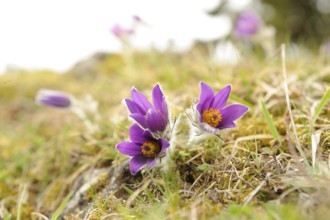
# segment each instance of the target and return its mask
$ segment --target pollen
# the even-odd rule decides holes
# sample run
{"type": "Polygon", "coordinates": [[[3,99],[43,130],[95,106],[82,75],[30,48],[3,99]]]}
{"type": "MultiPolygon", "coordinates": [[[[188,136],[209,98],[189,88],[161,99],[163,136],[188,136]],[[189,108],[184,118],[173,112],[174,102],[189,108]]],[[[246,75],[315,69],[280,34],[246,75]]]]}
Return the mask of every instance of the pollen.
{"type": "Polygon", "coordinates": [[[160,152],[161,148],[159,144],[155,141],[146,141],[141,147],[141,151],[144,156],[149,157],[154,157],[160,152]]]}
{"type": "Polygon", "coordinates": [[[219,110],[212,108],[211,108],[204,111],[203,110],[202,117],[202,122],[206,123],[215,128],[219,125],[222,120],[222,116],[219,110]]]}

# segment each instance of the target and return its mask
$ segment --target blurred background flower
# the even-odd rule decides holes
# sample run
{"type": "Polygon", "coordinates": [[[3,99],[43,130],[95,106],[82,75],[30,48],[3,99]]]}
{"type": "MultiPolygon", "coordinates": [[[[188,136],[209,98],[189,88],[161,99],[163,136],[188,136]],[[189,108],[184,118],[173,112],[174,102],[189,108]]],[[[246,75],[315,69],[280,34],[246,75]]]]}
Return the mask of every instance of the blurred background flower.
{"type": "Polygon", "coordinates": [[[69,108],[72,104],[72,99],[70,95],[66,93],[54,90],[42,89],[40,90],[39,90],[36,96],[36,100],[35,100],[37,104],[42,105],[58,108],[69,108]]]}
{"type": "MultiPolygon", "coordinates": [[[[151,48],[161,51],[171,50],[177,52],[186,52],[196,45],[204,44],[216,47],[219,42],[224,43],[233,33],[237,36],[253,36],[253,47],[260,45],[266,54],[272,53],[273,48],[280,43],[289,42],[297,43],[316,51],[325,40],[329,38],[330,28],[330,1],[324,0],[213,0],[206,1],[190,0],[173,1],[175,0],[162,1],[142,0],[138,2],[127,0],[116,2],[101,0],[96,3],[90,0],[82,1],[75,0],[69,1],[62,0],[47,2],[40,0],[14,0],[0,2],[0,24],[1,28],[0,51],[0,74],[6,69],[12,71],[19,68],[46,68],[58,71],[67,71],[78,61],[99,52],[116,53],[121,51],[122,46],[117,37],[130,36],[129,41],[130,45],[137,50],[147,50],[151,48]],[[109,28],[114,35],[109,34],[109,28]]],[[[227,54],[233,54],[232,50],[227,54]]],[[[220,59],[219,63],[223,63],[220,59]]]]}
{"type": "Polygon", "coordinates": [[[260,21],[258,17],[254,14],[250,12],[243,12],[238,18],[236,21],[234,30],[233,32],[234,36],[239,37],[249,37],[255,34],[258,30],[260,26],[260,21]]]}

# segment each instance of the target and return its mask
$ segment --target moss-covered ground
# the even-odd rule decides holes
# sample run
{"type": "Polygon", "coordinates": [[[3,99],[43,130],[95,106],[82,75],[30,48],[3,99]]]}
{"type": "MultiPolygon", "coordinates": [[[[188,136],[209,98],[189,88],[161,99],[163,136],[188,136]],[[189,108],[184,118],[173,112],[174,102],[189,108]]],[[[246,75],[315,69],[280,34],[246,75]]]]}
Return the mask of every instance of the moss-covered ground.
{"type": "Polygon", "coordinates": [[[318,103],[330,88],[330,60],[326,57],[302,51],[301,53],[287,51],[286,64],[286,78],[284,77],[280,52],[275,53],[273,57],[266,59],[247,51],[237,65],[221,65],[214,63],[206,51],[195,49],[185,54],[151,52],[130,54],[126,56],[112,55],[94,65],[90,71],[80,75],[71,73],[57,74],[47,71],[17,71],[0,76],[0,219],[180,219],[328,219],[330,211],[330,105],[327,99],[322,106],[318,103]],[[134,86],[150,98],[152,88],[158,81],[161,85],[171,110],[172,120],[182,112],[190,108],[199,96],[199,81],[204,81],[217,91],[227,84],[233,85],[229,103],[243,103],[250,108],[249,112],[236,122],[237,128],[222,131],[223,141],[214,135],[190,143],[189,119],[183,113],[176,129],[169,158],[153,169],[146,169],[134,176],[130,174],[127,162],[128,157],[117,152],[115,144],[128,139],[128,129],[131,123],[126,107],[122,103],[122,98],[130,98],[130,89],[134,86]],[[80,119],[70,111],[35,105],[34,98],[40,88],[46,88],[65,91],[82,100],[88,93],[99,102],[99,119],[95,120],[96,132],[90,133],[80,119]],[[271,121],[266,119],[261,100],[271,116],[271,121]],[[312,138],[320,134],[320,140],[312,143],[312,138]],[[280,138],[270,127],[274,124],[280,138]]]}

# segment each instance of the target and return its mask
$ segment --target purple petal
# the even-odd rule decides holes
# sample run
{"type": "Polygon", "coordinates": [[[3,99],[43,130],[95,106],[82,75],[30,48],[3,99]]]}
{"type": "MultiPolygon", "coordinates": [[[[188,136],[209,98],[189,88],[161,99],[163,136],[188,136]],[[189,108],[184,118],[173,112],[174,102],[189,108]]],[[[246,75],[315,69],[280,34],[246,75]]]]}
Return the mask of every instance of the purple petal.
{"type": "Polygon", "coordinates": [[[235,127],[235,124],[232,122],[244,115],[248,110],[249,109],[245,106],[240,104],[232,104],[234,105],[230,105],[221,110],[222,117],[222,121],[220,123],[218,127],[219,129],[235,127]]]}
{"type": "Polygon", "coordinates": [[[42,89],[38,91],[36,98],[36,103],[53,107],[62,108],[66,108],[71,106],[71,100],[70,95],[66,94],[66,93],[54,90],[53,90],[42,89]]]}
{"type": "Polygon", "coordinates": [[[118,144],[117,143],[116,149],[121,153],[130,156],[135,156],[141,154],[141,147],[138,145],[132,142],[122,142],[118,144]]]}
{"type": "Polygon", "coordinates": [[[134,34],[134,30],[129,28],[125,28],[122,26],[118,24],[116,24],[111,28],[111,32],[118,37],[123,36],[121,35],[126,35],[128,36],[134,34]]]}
{"type": "Polygon", "coordinates": [[[139,113],[143,115],[147,114],[146,113],[146,111],[145,111],[137,104],[133,101],[129,99],[125,99],[125,100],[127,107],[131,113],[139,113]]]}
{"type": "Polygon", "coordinates": [[[148,111],[148,109],[152,108],[152,106],[145,96],[134,88],[133,88],[131,92],[131,94],[133,101],[137,104],[146,112],[148,111]]]}
{"type": "Polygon", "coordinates": [[[147,127],[151,132],[160,131],[160,132],[164,131],[167,125],[167,120],[161,112],[154,109],[150,109],[147,114],[147,115],[146,121],[147,127]]]}
{"type": "Polygon", "coordinates": [[[166,151],[166,150],[170,145],[171,144],[167,141],[163,139],[159,140],[161,141],[161,149],[160,153],[162,153],[166,151]]]}
{"type": "Polygon", "coordinates": [[[169,116],[168,113],[168,109],[165,97],[163,97],[162,103],[161,112],[164,116],[167,120],[169,116]]]}
{"type": "Polygon", "coordinates": [[[206,83],[202,82],[200,84],[200,88],[201,90],[199,102],[197,106],[197,109],[201,115],[202,113],[205,109],[209,108],[209,106],[211,102],[214,95],[214,93],[211,87],[209,87],[206,83]]]}
{"type": "Polygon", "coordinates": [[[160,88],[159,84],[158,84],[153,88],[152,95],[152,96],[154,107],[157,110],[161,110],[162,108],[162,101],[164,96],[160,88]]]}
{"type": "Polygon", "coordinates": [[[137,113],[133,113],[135,114],[130,114],[131,119],[132,118],[137,122],[143,127],[146,128],[147,126],[146,121],[146,117],[145,119],[144,115],[137,113]]]}
{"type": "Polygon", "coordinates": [[[147,165],[148,167],[152,167],[155,166],[156,162],[156,158],[148,158],[147,161],[147,165]]]}
{"type": "Polygon", "coordinates": [[[212,108],[221,110],[225,105],[228,99],[231,89],[231,85],[228,85],[225,87],[216,94],[213,99],[211,104],[210,105],[212,108]]]}
{"type": "Polygon", "coordinates": [[[145,130],[144,129],[143,136],[146,140],[155,140],[150,132],[151,131],[145,130]]]}
{"type": "Polygon", "coordinates": [[[227,128],[233,128],[237,125],[233,122],[227,122],[225,123],[220,123],[220,124],[217,129],[221,130],[227,128]]]}
{"type": "Polygon", "coordinates": [[[129,132],[131,141],[139,144],[143,144],[143,143],[148,140],[143,136],[144,131],[139,125],[135,124],[133,124],[130,128],[129,132]]]}
{"type": "Polygon", "coordinates": [[[115,24],[111,29],[112,33],[117,36],[119,36],[122,32],[122,28],[119,24],[115,24]]]}
{"type": "Polygon", "coordinates": [[[136,155],[138,156],[134,156],[130,161],[130,170],[133,175],[134,175],[146,164],[147,160],[147,158],[145,156],[141,155],[136,155]]]}

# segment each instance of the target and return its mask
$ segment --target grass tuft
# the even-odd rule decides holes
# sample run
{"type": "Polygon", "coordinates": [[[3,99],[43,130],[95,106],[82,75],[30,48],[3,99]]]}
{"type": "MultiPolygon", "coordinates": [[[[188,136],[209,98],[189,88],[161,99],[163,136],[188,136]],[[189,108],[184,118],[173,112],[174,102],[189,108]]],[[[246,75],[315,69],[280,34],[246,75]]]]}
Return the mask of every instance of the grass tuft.
{"type": "Polygon", "coordinates": [[[60,74],[54,74],[48,71],[23,71],[0,76],[0,82],[4,82],[0,88],[0,147],[0,219],[50,219],[83,220],[118,219],[327,219],[330,205],[329,172],[330,129],[328,116],[329,84],[329,62],[316,55],[299,54],[299,58],[288,50],[287,57],[264,59],[250,48],[237,66],[222,65],[210,61],[208,51],[195,48],[185,54],[161,53],[153,50],[145,53],[132,52],[129,58],[119,55],[110,55],[88,71],[60,74]],[[245,104],[251,110],[236,122],[236,128],[222,130],[222,140],[214,136],[206,138],[194,136],[184,115],[177,120],[171,154],[162,161],[168,164],[146,169],[134,176],[130,174],[127,157],[120,154],[115,148],[116,144],[129,138],[128,129],[132,122],[127,115],[127,110],[122,104],[122,99],[130,97],[130,89],[134,86],[151,98],[151,88],[159,81],[167,98],[173,119],[199,97],[199,81],[207,82],[216,90],[230,83],[233,91],[228,101],[245,104]],[[90,134],[82,122],[72,112],[61,109],[54,109],[35,105],[34,97],[39,88],[63,90],[82,100],[88,93],[99,102],[99,119],[95,118],[96,132],[90,134]],[[320,99],[311,118],[311,108],[320,99]]]}
{"type": "Polygon", "coordinates": [[[260,101],[260,102],[264,118],[265,118],[267,125],[269,129],[269,130],[273,136],[275,140],[281,141],[281,138],[277,129],[272,118],[272,117],[269,112],[263,100],[260,101]]]}
{"type": "Polygon", "coordinates": [[[315,110],[315,112],[312,119],[313,123],[315,123],[315,122],[319,116],[322,110],[325,106],[327,102],[330,97],[330,87],[325,94],[323,96],[319,102],[315,110]]]}

